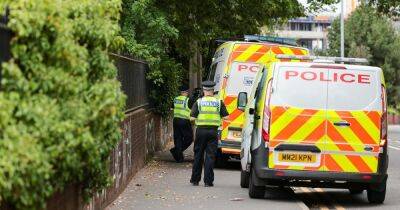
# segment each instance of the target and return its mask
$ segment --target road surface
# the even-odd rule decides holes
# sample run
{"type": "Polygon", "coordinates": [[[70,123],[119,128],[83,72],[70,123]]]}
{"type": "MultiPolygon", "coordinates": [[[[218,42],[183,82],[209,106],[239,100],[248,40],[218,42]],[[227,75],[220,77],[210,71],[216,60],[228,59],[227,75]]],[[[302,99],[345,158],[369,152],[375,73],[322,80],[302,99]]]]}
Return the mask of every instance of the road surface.
{"type": "Polygon", "coordinates": [[[248,196],[248,190],[240,188],[239,184],[240,176],[240,164],[237,162],[231,162],[225,169],[215,169],[215,187],[210,188],[206,188],[202,186],[191,186],[189,182],[191,171],[191,163],[193,159],[190,150],[186,156],[187,161],[183,163],[174,163],[168,152],[164,152],[158,153],[152,161],[134,177],[124,192],[120,195],[118,199],[107,208],[109,210],[122,210],[169,209],[179,210],[210,209],[227,210],[246,209],[250,210],[271,209],[288,210],[299,209],[400,209],[400,126],[392,126],[389,130],[389,176],[385,203],[382,205],[372,205],[368,203],[366,192],[359,195],[352,195],[345,189],[298,188],[276,189],[271,192],[267,192],[264,199],[250,199],[248,196]]]}

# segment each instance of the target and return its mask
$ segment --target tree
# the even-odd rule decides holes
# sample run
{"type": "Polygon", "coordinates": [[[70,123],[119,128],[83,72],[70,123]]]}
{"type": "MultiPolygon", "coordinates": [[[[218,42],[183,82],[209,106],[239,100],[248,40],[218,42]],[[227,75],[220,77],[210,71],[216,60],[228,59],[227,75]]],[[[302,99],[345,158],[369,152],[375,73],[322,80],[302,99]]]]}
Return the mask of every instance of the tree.
{"type": "MultiPolygon", "coordinates": [[[[211,60],[210,43],[215,38],[228,38],[238,35],[259,33],[261,26],[271,25],[283,20],[304,15],[305,9],[297,0],[256,0],[252,1],[238,0],[204,0],[200,1],[184,0],[123,0],[122,17],[120,22],[123,37],[126,41],[124,52],[144,59],[150,62],[151,72],[147,75],[153,86],[153,91],[151,97],[155,104],[157,112],[162,114],[167,115],[172,102],[172,98],[176,93],[178,85],[190,79],[191,88],[199,86],[201,81],[204,64],[211,60]]],[[[333,3],[338,0],[314,0],[309,2],[313,10],[317,9],[324,5],[333,3]]]]}
{"type": "MultiPolygon", "coordinates": [[[[362,5],[346,20],[345,25],[345,51],[345,55],[351,57],[364,57],[369,59],[370,65],[381,67],[384,72],[389,96],[388,99],[390,106],[396,107],[398,99],[395,87],[399,85],[400,79],[398,71],[400,68],[400,53],[398,49],[400,49],[400,37],[393,27],[389,18],[381,15],[374,7],[366,5],[362,5]]],[[[339,20],[335,20],[328,34],[329,44],[329,54],[333,56],[340,56],[340,29],[339,20]]]]}
{"type": "Polygon", "coordinates": [[[168,116],[173,98],[177,92],[181,82],[182,66],[169,55],[173,54],[170,43],[178,38],[178,32],[176,28],[170,24],[166,17],[166,15],[162,10],[158,9],[156,0],[123,0],[121,18],[120,22],[121,28],[121,33],[125,40],[125,44],[122,52],[145,60],[149,63],[150,71],[146,76],[150,82],[151,86],[150,98],[155,106],[155,112],[164,116],[168,116]]]}
{"type": "Polygon", "coordinates": [[[364,3],[368,2],[368,6],[369,5],[375,8],[378,13],[383,14],[390,16],[399,16],[400,14],[400,1],[398,0],[363,0],[363,4],[364,3]]]}
{"type": "MultiPolygon", "coordinates": [[[[202,59],[206,58],[210,61],[211,57],[207,55],[210,41],[217,38],[227,38],[239,35],[248,34],[258,34],[262,26],[269,25],[273,25],[277,22],[296,17],[303,16],[305,11],[305,7],[296,0],[256,0],[252,1],[242,0],[222,0],[218,1],[212,0],[197,1],[187,0],[158,0],[158,7],[166,13],[170,22],[179,30],[179,38],[173,44],[180,56],[179,60],[189,72],[191,76],[198,75],[191,82],[192,88],[199,85],[198,83],[203,67],[202,59]]],[[[309,3],[312,9],[317,9],[326,4],[331,4],[336,2],[336,0],[313,0],[309,3]]]]}

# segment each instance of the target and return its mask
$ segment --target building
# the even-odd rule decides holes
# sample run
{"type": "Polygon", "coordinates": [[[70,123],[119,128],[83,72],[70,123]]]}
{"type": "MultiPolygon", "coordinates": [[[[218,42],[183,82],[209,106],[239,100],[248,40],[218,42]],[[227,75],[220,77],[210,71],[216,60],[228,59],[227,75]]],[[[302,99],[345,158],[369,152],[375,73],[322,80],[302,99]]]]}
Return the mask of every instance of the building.
{"type": "MultiPolygon", "coordinates": [[[[291,38],[296,39],[298,44],[311,50],[324,50],[328,48],[328,41],[327,37],[328,33],[328,30],[332,23],[334,19],[340,15],[340,5],[338,3],[336,13],[332,13],[328,15],[321,15],[304,17],[293,19],[288,21],[288,23],[275,29],[275,33],[280,37],[291,38]]],[[[345,8],[344,13],[345,18],[349,17],[354,10],[361,4],[361,0],[344,0],[344,4],[345,8]]]]}
{"type": "Polygon", "coordinates": [[[334,16],[308,16],[310,17],[305,17],[293,19],[288,21],[285,25],[279,27],[274,31],[279,37],[283,37],[296,39],[298,44],[311,50],[323,50],[327,49],[328,45],[327,35],[328,33],[328,29],[331,25],[334,19],[334,16]]]}
{"type": "Polygon", "coordinates": [[[344,14],[345,18],[349,17],[354,10],[360,5],[361,5],[362,0],[361,2],[361,0],[345,0],[344,5],[345,3],[345,12],[344,14]]]}

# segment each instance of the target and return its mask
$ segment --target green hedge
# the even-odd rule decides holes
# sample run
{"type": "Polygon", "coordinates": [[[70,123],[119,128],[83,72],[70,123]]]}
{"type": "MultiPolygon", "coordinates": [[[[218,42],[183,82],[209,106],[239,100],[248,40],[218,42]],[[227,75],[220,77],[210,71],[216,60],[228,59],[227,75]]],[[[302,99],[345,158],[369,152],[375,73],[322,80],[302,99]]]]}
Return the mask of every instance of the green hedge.
{"type": "Polygon", "coordinates": [[[9,26],[15,35],[12,41],[12,60],[2,64],[3,70],[0,99],[0,203],[6,203],[17,209],[45,209],[45,200],[55,192],[72,183],[85,183],[84,192],[88,196],[110,184],[107,166],[108,155],[120,138],[119,123],[123,118],[123,106],[125,97],[120,90],[120,85],[116,79],[116,70],[107,53],[117,43],[119,30],[118,21],[121,4],[120,0],[15,0],[10,1],[0,0],[0,9],[8,2],[11,12],[9,26]]]}

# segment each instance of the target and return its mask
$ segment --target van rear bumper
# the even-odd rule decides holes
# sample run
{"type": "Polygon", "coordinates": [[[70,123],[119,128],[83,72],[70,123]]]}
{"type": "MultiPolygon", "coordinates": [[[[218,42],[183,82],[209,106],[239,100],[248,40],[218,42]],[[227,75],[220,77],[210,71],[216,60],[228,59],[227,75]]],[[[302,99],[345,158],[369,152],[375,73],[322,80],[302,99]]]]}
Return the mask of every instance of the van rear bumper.
{"type": "Polygon", "coordinates": [[[241,142],[236,141],[222,140],[218,142],[218,148],[222,150],[220,151],[224,154],[239,155],[240,155],[241,143],[241,142]]]}
{"type": "Polygon", "coordinates": [[[239,149],[240,151],[241,146],[241,142],[237,141],[230,140],[226,139],[228,140],[222,140],[218,142],[218,147],[221,148],[222,148],[239,149]]]}
{"type": "Polygon", "coordinates": [[[272,184],[295,186],[297,182],[310,183],[312,186],[312,183],[322,182],[327,185],[332,184],[332,186],[325,186],[328,187],[335,187],[338,182],[362,184],[369,184],[380,183],[387,179],[387,167],[388,159],[387,154],[381,154],[379,158],[380,162],[377,173],[360,173],[338,172],[311,171],[299,170],[291,170],[273,169],[267,167],[268,160],[267,149],[262,145],[257,149],[252,151],[252,170],[254,170],[256,177],[255,184],[259,186],[272,184]]]}
{"type": "Polygon", "coordinates": [[[272,179],[292,181],[316,181],[333,182],[337,182],[344,181],[342,182],[363,183],[379,183],[383,181],[387,178],[388,174],[375,174],[352,173],[332,172],[306,171],[294,170],[280,170],[265,168],[257,168],[256,173],[257,177],[261,179],[272,179]]]}

